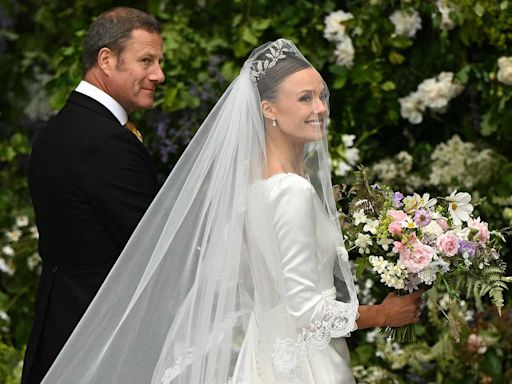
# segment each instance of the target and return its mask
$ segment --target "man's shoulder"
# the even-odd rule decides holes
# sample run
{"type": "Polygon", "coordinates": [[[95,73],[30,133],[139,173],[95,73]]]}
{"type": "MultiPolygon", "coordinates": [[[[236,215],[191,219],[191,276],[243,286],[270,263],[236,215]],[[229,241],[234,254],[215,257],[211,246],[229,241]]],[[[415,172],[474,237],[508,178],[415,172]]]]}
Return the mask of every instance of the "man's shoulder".
{"type": "Polygon", "coordinates": [[[120,124],[113,114],[104,106],[102,104],[88,96],[72,91],[65,105],[58,113],[53,121],[55,123],[70,123],[74,125],[89,125],[93,122],[97,125],[105,125],[118,127],[120,124]]]}

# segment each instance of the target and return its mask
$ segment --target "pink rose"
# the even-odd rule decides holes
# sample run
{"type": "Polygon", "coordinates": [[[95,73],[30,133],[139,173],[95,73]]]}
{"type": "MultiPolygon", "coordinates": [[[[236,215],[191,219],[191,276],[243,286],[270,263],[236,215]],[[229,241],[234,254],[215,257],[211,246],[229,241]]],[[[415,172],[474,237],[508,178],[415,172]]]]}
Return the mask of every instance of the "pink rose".
{"type": "Polygon", "coordinates": [[[406,219],[407,218],[407,214],[404,211],[400,210],[388,210],[386,215],[392,218],[394,222],[397,221],[402,221],[406,219]]]}
{"type": "Polygon", "coordinates": [[[412,251],[406,248],[407,251],[400,252],[400,260],[405,267],[412,273],[417,273],[424,269],[425,267],[429,265],[432,260],[434,254],[434,250],[429,246],[424,244],[417,240],[413,245],[412,251]]]}
{"type": "Polygon", "coordinates": [[[402,230],[402,227],[400,223],[396,221],[394,221],[388,225],[388,232],[393,235],[395,236],[401,234],[402,230]]]}
{"type": "Polygon", "coordinates": [[[469,219],[467,223],[468,227],[470,228],[478,231],[477,235],[475,236],[475,240],[476,240],[483,244],[487,243],[489,240],[490,236],[487,223],[480,220],[480,216],[476,219],[469,219]]]}
{"type": "Polygon", "coordinates": [[[437,248],[447,256],[450,257],[454,256],[458,252],[459,246],[458,239],[456,235],[452,232],[447,232],[437,238],[436,242],[437,248]]]}

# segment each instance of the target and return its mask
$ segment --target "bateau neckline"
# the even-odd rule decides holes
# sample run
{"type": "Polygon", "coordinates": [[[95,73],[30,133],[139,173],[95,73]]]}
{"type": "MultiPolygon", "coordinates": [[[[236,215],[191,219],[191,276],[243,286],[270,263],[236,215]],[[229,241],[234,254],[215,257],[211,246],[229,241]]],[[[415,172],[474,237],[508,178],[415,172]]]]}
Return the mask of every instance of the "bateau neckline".
{"type": "Polygon", "coordinates": [[[268,181],[278,176],[282,176],[293,175],[300,177],[308,181],[310,181],[309,175],[307,174],[302,175],[292,172],[278,172],[265,179],[260,179],[263,181],[268,181]]]}

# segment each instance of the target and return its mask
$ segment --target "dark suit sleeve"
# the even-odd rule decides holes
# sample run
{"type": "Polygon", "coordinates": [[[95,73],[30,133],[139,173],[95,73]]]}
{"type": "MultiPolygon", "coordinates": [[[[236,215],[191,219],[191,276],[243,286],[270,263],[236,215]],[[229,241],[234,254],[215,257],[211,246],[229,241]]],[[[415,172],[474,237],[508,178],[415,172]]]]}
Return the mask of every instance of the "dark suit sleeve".
{"type": "Polygon", "coordinates": [[[150,156],[142,144],[136,141],[130,132],[121,130],[112,134],[89,154],[86,174],[90,180],[87,194],[95,211],[104,223],[107,229],[121,248],[125,245],[140,220],[149,206],[158,191],[158,184],[150,156]]]}

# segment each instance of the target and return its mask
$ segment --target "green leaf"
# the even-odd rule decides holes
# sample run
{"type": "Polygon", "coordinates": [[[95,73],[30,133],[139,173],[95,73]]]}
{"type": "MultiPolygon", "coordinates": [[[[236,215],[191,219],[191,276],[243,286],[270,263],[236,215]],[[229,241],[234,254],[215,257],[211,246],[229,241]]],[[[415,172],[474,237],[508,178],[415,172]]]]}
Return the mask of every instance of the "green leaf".
{"type": "Polygon", "coordinates": [[[481,18],[483,16],[485,12],[485,8],[481,3],[477,3],[474,7],[473,9],[476,15],[481,18]]]}
{"type": "Polygon", "coordinates": [[[381,89],[385,91],[389,91],[397,89],[396,88],[396,86],[394,82],[392,81],[386,81],[381,85],[381,89]]]}
{"type": "Polygon", "coordinates": [[[456,74],[455,77],[463,84],[467,84],[467,83],[469,79],[469,75],[472,69],[471,65],[466,65],[460,69],[456,74]]]}
{"type": "Polygon", "coordinates": [[[397,52],[393,50],[388,54],[388,60],[389,60],[391,64],[396,65],[402,64],[406,59],[405,56],[404,56],[397,52]]]}
{"type": "Polygon", "coordinates": [[[396,36],[392,38],[391,38],[389,42],[394,47],[404,49],[402,48],[407,48],[413,45],[413,41],[410,39],[404,36],[396,36]]]}
{"type": "Polygon", "coordinates": [[[244,26],[243,28],[242,26],[242,39],[246,42],[254,46],[257,46],[258,42],[258,38],[248,26],[244,26]]]}
{"type": "Polygon", "coordinates": [[[495,132],[497,128],[497,126],[493,118],[493,114],[492,110],[489,110],[488,112],[483,115],[481,125],[481,131],[482,135],[487,136],[488,136],[495,132]]]}

